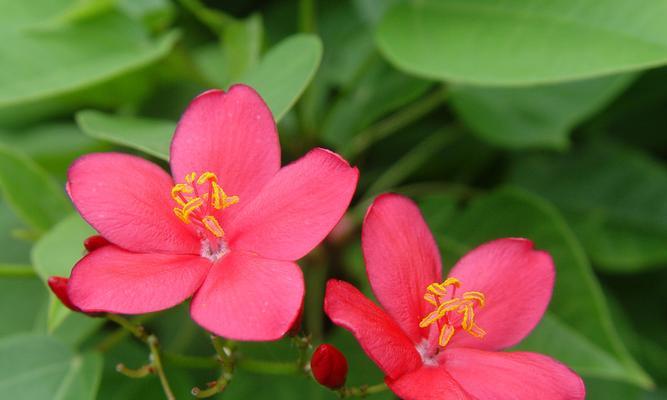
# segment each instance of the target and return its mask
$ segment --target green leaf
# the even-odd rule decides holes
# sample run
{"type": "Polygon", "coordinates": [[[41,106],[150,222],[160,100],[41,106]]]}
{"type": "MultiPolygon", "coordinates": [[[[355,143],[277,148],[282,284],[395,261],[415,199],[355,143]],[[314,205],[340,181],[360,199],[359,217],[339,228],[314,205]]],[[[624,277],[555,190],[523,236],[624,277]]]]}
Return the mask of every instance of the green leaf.
{"type": "Polygon", "coordinates": [[[0,184],[5,200],[22,220],[36,230],[41,231],[46,230],[61,219],[71,211],[71,206],[65,195],[64,190],[53,180],[49,177],[45,171],[32,160],[23,154],[6,146],[0,144],[0,184]]]}
{"type": "Polygon", "coordinates": [[[644,0],[639,7],[635,0],[617,0],[602,2],[595,0],[526,1],[518,0],[421,0],[401,3],[386,13],[378,28],[377,37],[378,45],[389,61],[401,69],[419,76],[465,83],[491,85],[510,85],[548,83],[580,79],[644,69],[667,64],[667,8],[662,0],[644,0]]]}
{"type": "Polygon", "coordinates": [[[596,265],[609,271],[622,272],[635,272],[664,264],[667,259],[667,171],[662,164],[626,147],[594,142],[567,154],[558,156],[536,156],[523,159],[513,167],[510,179],[517,184],[550,200],[562,210],[596,265]]]}
{"type": "MultiPolygon", "coordinates": [[[[255,88],[260,94],[271,109],[275,118],[278,122],[294,104],[312,78],[319,64],[322,48],[319,39],[313,35],[297,34],[283,41],[266,54],[259,65],[248,73],[242,82],[255,88]]],[[[76,118],[80,128],[87,134],[95,138],[142,151],[164,160],[168,160],[170,143],[176,124],[172,121],[134,117],[114,116],[97,111],[88,110],[77,113],[76,118]]]]}
{"type": "Polygon", "coordinates": [[[115,116],[94,110],[84,110],[76,114],[76,120],[81,130],[93,138],[136,149],[148,154],[165,160],[169,159],[169,148],[172,136],[177,125],[172,121],[155,119],[119,116],[115,116]]]}
{"type": "Polygon", "coordinates": [[[521,190],[508,188],[473,201],[464,212],[452,219],[441,239],[444,248],[450,256],[445,258],[451,262],[475,246],[492,239],[503,237],[525,237],[534,241],[537,248],[548,251],[553,257],[556,267],[556,283],[549,311],[558,319],[544,322],[546,326],[536,332],[536,338],[526,343],[540,345],[531,348],[537,351],[548,353],[583,374],[592,373],[596,376],[609,376],[648,388],[652,384],[651,380],[632,358],[615,330],[603,293],[579,242],[554,207],[537,197],[521,190]],[[585,352],[585,356],[572,348],[585,352]]]}
{"type": "Polygon", "coordinates": [[[33,332],[38,325],[38,319],[43,319],[43,311],[47,298],[47,294],[43,284],[38,279],[34,278],[0,278],[0,322],[0,337],[4,337],[10,335],[22,332],[33,332]]]}
{"type": "Polygon", "coordinates": [[[491,88],[455,85],[450,88],[451,103],[461,118],[472,131],[482,139],[496,145],[511,148],[542,147],[563,148],[568,146],[570,133],[575,126],[605,106],[631,83],[634,78],[633,74],[626,74],[574,82],[519,88],[491,88]]]}
{"type": "MultiPolygon", "coordinates": [[[[58,224],[38,241],[31,252],[31,256],[34,267],[41,279],[46,282],[50,276],[69,276],[72,268],[85,252],[82,243],[84,239],[94,234],[94,230],[77,214],[72,214],[58,224]]],[[[48,330],[53,331],[72,312],[64,306],[55,296],[51,294],[47,325],[48,330]]]]}
{"type": "Polygon", "coordinates": [[[322,43],[317,36],[309,34],[296,34],[285,39],[279,43],[268,52],[257,66],[249,71],[240,81],[256,89],[263,98],[273,113],[275,120],[279,121],[294,104],[301,95],[312,79],[319,66],[322,55],[322,43]]]}
{"type": "Polygon", "coordinates": [[[34,336],[30,335],[4,338],[0,340],[0,370],[4,371],[0,379],[0,391],[4,395],[16,400],[27,399],[31,400],[38,399],[73,399],[82,400],[95,398],[99,386],[102,367],[102,357],[94,353],[88,353],[81,355],[76,355],[66,346],[54,338],[46,336],[34,336]]]}
{"type": "Polygon", "coordinates": [[[222,48],[227,65],[226,70],[228,77],[231,81],[235,81],[240,78],[258,63],[261,53],[263,34],[263,28],[261,14],[254,14],[243,20],[234,21],[226,25],[222,34],[222,48]]]}
{"type": "Polygon", "coordinates": [[[10,0],[1,0],[0,5],[0,34],[4,39],[0,44],[0,57],[3,61],[3,67],[0,73],[0,108],[36,101],[61,95],[108,80],[152,63],[169,52],[177,37],[174,31],[155,40],[150,39],[140,24],[130,18],[115,11],[103,12],[96,10],[93,16],[77,17],[75,22],[58,20],[66,13],[71,2],[63,0],[54,1],[48,0],[26,3],[17,3],[10,0]]]}
{"type": "Polygon", "coordinates": [[[432,83],[424,80],[413,78],[395,70],[378,58],[374,58],[372,62],[365,69],[363,74],[354,85],[335,102],[322,127],[322,138],[327,142],[340,149],[349,142],[352,137],[382,116],[403,106],[413,101],[426,92],[432,83]]]}

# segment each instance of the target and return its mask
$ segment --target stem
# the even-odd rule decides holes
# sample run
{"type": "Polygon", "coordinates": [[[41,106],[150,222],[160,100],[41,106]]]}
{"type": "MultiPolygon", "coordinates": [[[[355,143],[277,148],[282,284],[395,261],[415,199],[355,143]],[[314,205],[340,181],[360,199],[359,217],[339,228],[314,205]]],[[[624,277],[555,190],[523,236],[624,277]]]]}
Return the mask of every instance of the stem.
{"type": "Polygon", "coordinates": [[[308,259],[309,262],[304,270],[306,284],[305,313],[305,324],[307,331],[315,341],[320,341],[323,335],[323,309],[322,307],[327,274],[327,269],[326,260],[322,251],[322,247],[312,252],[308,259]]]}
{"type": "Polygon", "coordinates": [[[405,127],[420,119],[434,110],[444,102],[446,98],[446,87],[442,86],[433,92],[364,130],[353,138],[349,145],[342,152],[346,159],[351,160],[355,159],[367,148],[372,144],[387,137],[405,127]]]}
{"type": "Polygon", "coordinates": [[[299,31],[307,33],[314,33],[316,30],[316,13],[314,0],[299,0],[299,31]]]}
{"type": "Polygon", "coordinates": [[[218,367],[220,364],[214,356],[192,356],[168,352],[162,352],[162,355],[165,361],[167,361],[171,364],[186,368],[201,369],[210,369],[218,367]]]}
{"type": "Polygon", "coordinates": [[[238,368],[239,367],[249,371],[259,373],[273,375],[290,375],[298,373],[300,369],[298,364],[293,362],[280,362],[261,360],[246,358],[242,358],[237,361],[238,368]]]}
{"type": "Polygon", "coordinates": [[[9,264],[0,264],[0,277],[16,277],[20,278],[25,277],[35,277],[36,273],[33,268],[29,265],[9,264]]]}
{"type": "Polygon", "coordinates": [[[119,315],[115,314],[107,313],[106,318],[116,323],[126,330],[132,334],[137,338],[143,342],[149,344],[148,341],[149,336],[143,327],[143,326],[135,324],[131,321],[119,315]]]}
{"type": "Polygon", "coordinates": [[[191,391],[192,395],[198,398],[207,398],[224,391],[231,380],[232,379],[235,365],[234,352],[236,345],[233,341],[224,341],[219,337],[211,334],[211,341],[216,352],[219,360],[222,364],[222,370],[219,379],[209,384],[209,388],[204,390],[194,387],[191,391]]]}
{"type": "Polygon", "coordinates": [[[146,371],[150,372],[158,376],[167,400],[175,400],[175,397],[170,387],[163,368],[159,347],[159,342],[156,336],[147,333],[143,326],[136,324],[126,318],[116,314],[107,313],[106,318],[116,323],[126,330],[133,334],[137,338],[149,346],[150,354],[150,364],[135,370],[130,369],[121,364],[117,365],[117,370],[127,376],[139,378],[147,375],[146,371]]]}
{"type": "Polygon", "coordinates": [[[151,364],[155,373],[157,374],[160,380],[165,395],[168,400],[175,400],[175,397],[169,385],[169,383],[165,374],[164,371],[160,355],[158,339],[154,335],[150,335],[147,340],[151,353],[151,364]]]}
{"type": "Polygon", "coordinates": [[[385,383],[380,383],[372,386],[364,385],[357,387],[344,387],[338,390],[339,398],[360,397],[365,397],[369,395],[379,393],[384,391],[388,389],[385,383]]]}

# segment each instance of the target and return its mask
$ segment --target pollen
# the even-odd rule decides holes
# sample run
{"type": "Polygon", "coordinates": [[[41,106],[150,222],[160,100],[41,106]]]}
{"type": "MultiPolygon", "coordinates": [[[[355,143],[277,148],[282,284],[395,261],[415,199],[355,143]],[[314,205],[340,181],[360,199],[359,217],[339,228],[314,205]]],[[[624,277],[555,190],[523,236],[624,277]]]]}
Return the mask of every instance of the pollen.
{"type": "Polygon", "coordinates": [[[456,289],[460,287],[461,283],[457,278],[447,278],[444,282],[430,284],[427,288],[424,298],[427,302],[434,306],[435,310],[428,314],[419,324],[420,327],[424,328],[436,323],[440,330],[438,341],[439,346],[445,348],[458,329],[464,331],[477,338],[483,338],[487,333],[475,323],[475,309],[484,307],[486,298],[483,293],[478,291],[471,291],[465,292],[459,297],[455,296],[456,289]]]}
{"type": "Polygon", "coordinates": [[[193,225],[200,228],[218,238],[224,237],[224,232],[220,224],[215,215],[217,210],[222,210],[239,202],[239,196],[228,196],[219,184],[215,174],[207,171],[198,176],[195,172],[187,174],[184,179],[185,183],[179,183],[173,186],[171,192],[171,196],[178,206],[173,209],[174,214],[184,223],[193,225]]]}

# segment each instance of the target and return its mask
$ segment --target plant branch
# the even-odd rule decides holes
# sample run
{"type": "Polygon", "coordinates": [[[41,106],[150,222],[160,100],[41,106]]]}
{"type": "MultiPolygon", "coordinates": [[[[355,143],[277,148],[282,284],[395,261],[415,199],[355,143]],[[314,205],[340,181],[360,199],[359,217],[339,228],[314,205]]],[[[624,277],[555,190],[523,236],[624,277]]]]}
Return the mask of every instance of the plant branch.
{"type": "Polygon", "coordinates": [[[388,389],[385,383],[381,383],[370,386],[364,385],[357,387],[344,387],[337,390],[337,392],[340,398],[359,397],[365,397],[369,395],[379,393],[384,391],[388,389]]]}
{"type": "Polygon", "coordinates": [[[343,149],[342,153],[345,158],[351,161],[357,158],[366,149],[372,144],[387,137],[405,127],[415,122],[431,112],[441,105],[446,99],[447,95],[446,86],[441,86],[430,94],[414,102],[408,106],[396,112],[359,133],[353,138],[348,146],[343,149]]]}

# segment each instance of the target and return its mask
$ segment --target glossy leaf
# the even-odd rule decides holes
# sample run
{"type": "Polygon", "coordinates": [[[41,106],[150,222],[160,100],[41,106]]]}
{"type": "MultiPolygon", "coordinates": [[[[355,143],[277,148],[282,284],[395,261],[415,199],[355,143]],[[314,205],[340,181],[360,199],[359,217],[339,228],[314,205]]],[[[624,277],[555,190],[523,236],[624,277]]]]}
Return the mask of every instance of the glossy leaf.
{"type": "Polygon", "coordinates": [[[23,332],[30,332],[34,331],[44,317],[44,311],[47,298],[47,292],[42,283],[36,278],[3,278],[0,278],[0,319],[3,323],[0,324],[0,338],[11,335],[23,332]]]}
{"type": "Polygon", "coordinates": [[[318,36],[307,34],[296,34],[282,41],[266,53],[259,64],[254,68],[248,71],[240,81],[256,89],[263,98],[273,113],[275,120],[279,121],[294,104],[301,95],[312,79],[319,66],[322,55],[322,44],[318,36]]]}
{"type": "Polygon", "coordinates": [[[0,143],[0,188],[6,201],[23,221],[37,231],[45,231],[71,211],[71,206],[65,195],[64,189],[57,184],[46,172],[32,160],[23,154],[0,143]]]}
{"type": "Polygon", "coordinates": [[[75,399],[79,400],[95,399],[99,384],[102,367],[102,359],[100,355],[93,353],[77,355],[63,344],[54,338],[46,336],[30,336],[16,336],[0,339],[0,370],[4,371],[0,379],[0,391],[3,395],[16,400],[53,399],[75,399]]]}
{"type": "Polygon", "coordinates": [[[96,9],[77,11],[72,9],[69,1],[40,0],[36,2],[17,3],[10,0],[3,0],[0,4],[0,33],[4,39],[0,44],[0,57],[3,61],[3,67],[0,73],[0,108],[62,95],[121,75],[149,64],[167,54],[176,39],[176,33],[168,34],[156,40],[150,40],[139,24],[128,17],[113,10],[103,11],[96,9]]]}
{"type": "Polygon", "coordinates": [[[594,0],[527,1],[517,0],[425,0],[403,2],[386,13],[379,26],[377,38],[380,49],[391,62],[401,69],[419,76],[456,82],[490,85],[516,85],[568,81],[642,69],[667,64],[667,8],[662,0],[645,0],[639,4],[634,0],[616,0],[605,2],[594,0]]]}
{"type": "Polygon", "coordinates": [[[482,139],[499,146],[511,148],[541,147],[564,148],[569,145],[569,136],[576,125],[606,105],[622,91],[633,79],[634,75],[627,74],[574,82],[518,88],[491,88],[455,85],[450,90],[451,102],[460,117],[472,131],[482,139]]]}
{"type": "Polygon", "coordinates": [[[565,155],[557,156],[538,156],[526,158],[514,166],[511,175],[512,181],[550,200],[562,210],[596,264],[609,271],[630,272],[663,265],[667,260],[667,171],[663,165],[639,152],[609,144],[594,142],[565,155]]]}
{"type": "Polygon", "coordinates": [[[79,126],[87,135],[97,139],[136,149],[161,159],[168,160],[169,148],[171,139],[177,123],[166,120],[120,116],[116,116],[93,110],[85,110],[76,114],[76,119],[79,126]]]}
{"type": "MultiPolygon", "coordinates": [[[[94,234],[94,230],[77,214],[72,214],[58,224],[38,241],[32,250],[31,256],[34,267],[41,279],[45,282],[51,275],[69,277],[72,268],[75,264],[84,254],[84,249],[82,243],[84,239],[94,234]]],[[[47,327],[50,332],[60,325],[67,316],[72,314],[54,295],[50,294],[50,304],[48,312],[48,320],[47,327]]]]}
{"type": "Polygon", "coordinates": [[[570,229],[554,207],[537,197],[517,189],[504,189],[474,201],[465,211],[451,220],[449,227],[440,238],[445,251],[445,258],[450,264],[471,248],[489,240],[502,237],[525,237],[534,241],[537,248],[548,251],[554,259],[556,267],[556,284],[549,310],[558,320],[544,322],[547,326],[535,333],[539,337],[532,343],[539,343],[532,350],[548,353],[571,366],[584,375],[593,370],[596,376],[604,375],[627,381],[646,388],[652,384],[651,380],[632,358],[615,329],[599,283],[593,273],[583,249],[570,229]],[[579,351],[572,351],[573,348],[585,349],[587,356],[583,357],[579,351]],[[551,338],[552,333],[558,340],[551,338]],[[564,343],[566,339],[573,343],[564,343]]]}

